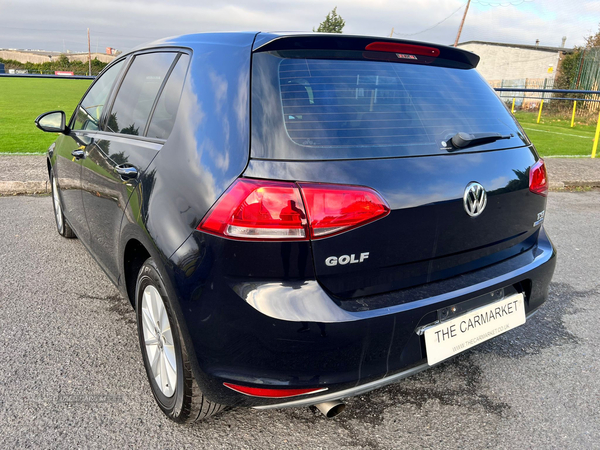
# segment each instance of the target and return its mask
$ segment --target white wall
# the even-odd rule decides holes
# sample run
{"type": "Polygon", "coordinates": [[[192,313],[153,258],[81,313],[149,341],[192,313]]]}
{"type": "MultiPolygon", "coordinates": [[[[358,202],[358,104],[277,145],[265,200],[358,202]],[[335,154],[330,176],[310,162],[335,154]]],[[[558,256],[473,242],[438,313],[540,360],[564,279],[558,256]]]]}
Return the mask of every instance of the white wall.
{"type": "Polygon", "coordinates": [[[478,55],[481,59],[477,67],[477,69],[487,81],[508,79],[538,79],[543,78],[554,79],[559,61],[560,52],[554,52],[538,50],[477,43],[458,44],[459,48],[470,51],[478,55]],[[552,73],[548,72],[549,66],[552,66],[552,73]]]}

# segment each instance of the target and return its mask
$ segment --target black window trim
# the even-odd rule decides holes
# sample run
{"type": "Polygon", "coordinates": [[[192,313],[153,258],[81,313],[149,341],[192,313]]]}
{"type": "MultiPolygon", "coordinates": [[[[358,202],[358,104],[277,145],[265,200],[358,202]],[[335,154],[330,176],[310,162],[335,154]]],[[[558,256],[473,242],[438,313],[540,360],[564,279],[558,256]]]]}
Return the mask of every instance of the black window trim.
{"type": "Polygon", "coordinates": [[[98,135],[98,139],[102,139],[102,136],[106,137],[106,140],[117,140],[126,139],[139,141],[157,145],[160,147],[155,149],[152,145],[148,147],[157,150],[165,144],[166,140],[162,139],[154,138],[148,138],[144,136],[138,136],[119,133],[108,132],[100,130],[94,133],[97,137],[98,135]]]}
{"type": "Polygon", "coordinates": [[[115,135],[129,139],[146,141],[164,144],[167,140],[152,138],[148,138],[145,136],[154,112],[155,107],[164,86],[182,53],[186,53],[191,59],[192,53],[191,49],[183,47],[155,47],[153,48],[148,48],[133,52],[127,55],[129,59],[126,66],[113,86],[109,95],[109,99],[107,103],[109,107],[105,108],[100,119],[100,130],[97,132],[107,135],[115,135]],[[113,108],[116,97],[127,74],[136,56],[151,53],[177,53],[177,54],[166,75],[156,97],[144,130],[144,136],[138,136],[114,132],[103,129],[113,108]]]}

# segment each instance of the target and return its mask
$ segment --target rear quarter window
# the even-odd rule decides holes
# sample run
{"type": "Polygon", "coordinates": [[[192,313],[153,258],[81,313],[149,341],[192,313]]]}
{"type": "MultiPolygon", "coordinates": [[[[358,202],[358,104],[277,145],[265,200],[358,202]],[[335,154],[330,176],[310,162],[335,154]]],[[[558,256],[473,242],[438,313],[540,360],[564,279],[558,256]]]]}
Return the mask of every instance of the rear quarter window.
{"type": "Polygon", "coordinates": [[[319,159],[388,157],[448,153],[441,144],[458,132],[496,132],[515,135],[510,140],[474,147],[477,151],[526,145],[527,141],[512,117],[493,91],[475,70],[429,65],[363,60],[309,58],[284,58],[275,53],[266,52],[254,54],[252,81],[252,151],[254,157],[280,159],[319,159]]]}
{"type": "Polygon", "coordinates": [[[169,136],[173,128],[185,78],[189,62],[189,56],[186,54],[181,54],[164,87],[161,93],[152,116],[146,137],[166,140],[169,136]]]}

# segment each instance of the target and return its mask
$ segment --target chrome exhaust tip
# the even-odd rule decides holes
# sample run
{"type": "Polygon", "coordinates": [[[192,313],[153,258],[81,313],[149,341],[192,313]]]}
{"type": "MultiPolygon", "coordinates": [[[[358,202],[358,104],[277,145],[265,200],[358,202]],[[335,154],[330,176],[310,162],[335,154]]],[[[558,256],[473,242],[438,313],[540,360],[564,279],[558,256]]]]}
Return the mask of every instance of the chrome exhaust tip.
{"type": "Polygon", "coordinates": [[[324,416],[328,418],[332,418],[340,414],[344,410],[346,406],[343,402],[339,401],[332,401],[328,402],[324,402],[319,404],[314,405],[324,416]]]}

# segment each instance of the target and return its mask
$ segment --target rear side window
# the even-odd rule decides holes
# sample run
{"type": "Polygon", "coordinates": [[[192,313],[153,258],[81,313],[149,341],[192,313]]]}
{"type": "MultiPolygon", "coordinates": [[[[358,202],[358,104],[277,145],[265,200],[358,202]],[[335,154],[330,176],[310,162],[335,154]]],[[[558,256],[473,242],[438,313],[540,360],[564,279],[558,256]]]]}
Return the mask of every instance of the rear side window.
{"type": "Polygon", "coordinates": [[[175,118],[180,99],[184,81],[190,57],[186,54],[182,54],[177,62],[176,66],[171,73],[159,98],[150,123],[147,134],[149,138],[167,139],[175,123],[175,118]]]}
{"type": "Polygon", "coordinates": [[[514,120],[492,90],[474,69],[469,69],[380,61],[342,59],[282,58],[277,53],[256,53],[253,58],[252,101],[252,148],[254,157],[281,159],[358,158],[400,156],[448,153],[441,144],[458,132],[497,132],[515,135],[511,139],[473,148],[468,151],[523,146],[526,142],[518,136],[520,131],[514,120]]]}
{"type": "Polygon", "coordinates": [[[103,110],[113,85],[124,64],[124,60],[116,63],[98,78],[82,100],[76,111],[72,126],[72,130],[98,130],[99,126],[99,121],[103,110]]]}
{"type": "Polygon", "coordinates": [[[166,52],[162,53],[152,53],[137,55],[128,70],[116,96],[112,109],[107,122],[106,131],[126,134],[143,136],[151,110],[160,88],[177,54],[173,52],[166,52]]]}

